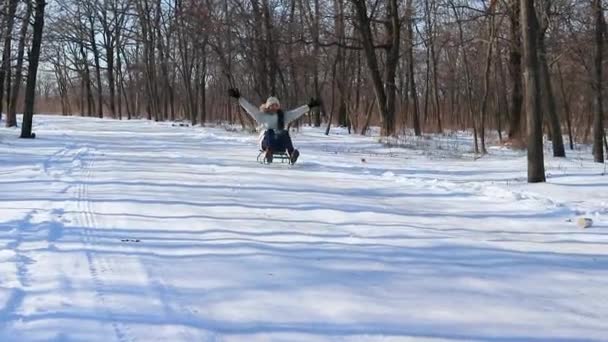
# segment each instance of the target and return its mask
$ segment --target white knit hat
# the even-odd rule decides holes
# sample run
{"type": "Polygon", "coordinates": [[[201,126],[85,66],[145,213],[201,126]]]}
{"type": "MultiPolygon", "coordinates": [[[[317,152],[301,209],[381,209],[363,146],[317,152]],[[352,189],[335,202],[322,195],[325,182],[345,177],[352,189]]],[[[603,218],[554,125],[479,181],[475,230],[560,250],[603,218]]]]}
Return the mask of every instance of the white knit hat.
{"type": "Polygon", "coordinates": [[[266,102],[266,106],[269,107],[274,104],[278,105],[280,108],[280,100],[279,102],[278,98],[272,96],[268,98],[266,102]]]}

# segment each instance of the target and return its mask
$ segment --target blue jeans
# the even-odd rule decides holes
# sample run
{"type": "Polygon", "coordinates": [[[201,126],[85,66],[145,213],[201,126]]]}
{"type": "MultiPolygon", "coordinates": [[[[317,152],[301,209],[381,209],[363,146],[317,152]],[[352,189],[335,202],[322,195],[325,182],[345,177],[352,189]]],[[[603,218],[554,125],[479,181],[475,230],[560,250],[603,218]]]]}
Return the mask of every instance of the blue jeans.
{"type": "Polygon", "coordinates": [[[266,150],[269,149],[274,152],[283,152],[287,151],[290,155],[294,151],[294,147],[291,139],[287,130],[282,130],[275,133],[275,131],[271,129],[264,131],[264,136],[262,142],[262,150],[266,150]]]}

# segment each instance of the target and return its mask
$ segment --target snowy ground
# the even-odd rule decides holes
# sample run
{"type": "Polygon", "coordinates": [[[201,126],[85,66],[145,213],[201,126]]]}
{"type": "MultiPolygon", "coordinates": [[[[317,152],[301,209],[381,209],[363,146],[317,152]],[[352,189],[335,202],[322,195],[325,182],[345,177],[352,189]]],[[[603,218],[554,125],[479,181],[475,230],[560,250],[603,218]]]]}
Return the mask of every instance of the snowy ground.
{"type": "Polygon", "coordinates": [[[0,341],[407,341],[411,340],[570,341],[608,341],[608,176],[602,176],[603,166],[591,163],[587,153],[572,153],[568,160],[548,159],[549,183],[540,185],[525,185],[525,155],[495,147],[488,156],[478,160],[465,153],[452,153],[471,142],[461,136],[446,138],[445,153],[383,148],[372,138],[336,134],[326,137],[312,128],[293,135],[303,154],[297,166],[256,164],[256,137],[219,129],[187,128],[141,121],[132,122],[39,116],[35,118],[37,140],[19,140],[15,131],[0,128],[0,341]],[[571,221],[582,215],[594,218],[595,226],[582,231],[571,221]]]}

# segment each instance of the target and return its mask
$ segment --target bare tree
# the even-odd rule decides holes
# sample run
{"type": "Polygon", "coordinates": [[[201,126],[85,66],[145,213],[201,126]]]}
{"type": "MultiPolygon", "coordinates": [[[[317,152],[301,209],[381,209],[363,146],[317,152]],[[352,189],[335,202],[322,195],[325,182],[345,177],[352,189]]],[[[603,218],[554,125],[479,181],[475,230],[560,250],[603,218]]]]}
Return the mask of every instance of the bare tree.
{"type": "Polygon", "coordinates": [[[21,138],[35,138],[35,136],[32,132],[32,124],[34,112],[34,107],[36,95],[36,85],[39,62],[44,27],[46,0],[36,0],[35,8],[32,43],[29,58],[28,75],[26,85],[25,107],[23,117],[23,122],[21,134],[21,138]]]}
{"type": "Polygon", "coordinates": [[[603,120],[603,55],[604,44],[605,22],[601,0],[593,0],[592,6],[595,19],[595,72],[594,76],[595,80],[594,84],[595,92],[595,112],[593,124],[593,147],[594,161],[598,163],[604,163],[604,152],[603,141],[605,138],[605,134],[603,120]]]}
{"type": "Polygon", "coordinates": [[[539,29],[538,39],[539,55],[541,82],[542,96],[544,100],[549,117],[548,117],[551,129],[551,137],[553,148],[553,153],[554,157],[566,157],[563,141],[561,126],[557,111],[555,98],[551,80],[545,38],[550,22],[552,13],[551,6],[551,1],[547,0],[541,0],[543,17],[542,24],[539,29]]]}
{"type": "Polygon", "coordinates": [[[389,0],[387,6],[387,15],[386,28],[388,39],[387,55],[386,60],[384,78],[382,76],[376,53],[374,36],[372,32],[372,20],[368,14],[367,5],[365,0],[351,0],[356,10],[357,26],[359,31],[374,89],[378,106],[382,119],[382,127],[384,135],[392,135],[395,131],[395,112],[396,90],[395,82],[399,56],[401,21],[399,14],[398,0],[389,0]]]}
{"type": "Polygon", "coordinates": [[[538,55],[538,39],[539,29],[534,0],[521,0],[521,17],[524,59],[525,108],[526,106],[528,133],[528,182],[533,183],[542,182],[546,181],[545,177],[543,147],[542,117],[540,89],[540,65],[538,55]]]}
{"type": "Polygon", "coordinates": [[[484,69],[483,92],[480,113],[480,127],[481,147],[481,151],[483,154],[487,154],[486,143],[486,135],[485,133],[486,119],[488,108],[488,104],[490,92],[490,78],[491,68],[494,50],[494,43],[496,32],[495,16],[493,12],[493,4],[488,10],[488,24],[489,38],[487,44],[486,60],[484,69]]]}
{"type": "Polygon", "coordinates": [[[459,38],[460,45],[459,46],[459,50],[461,51],[464,68],[467,108],[468,116],[473,120],[474,145],[475,153],[480,153],[478,142],[477,125],[475,120],[474,109],[473,88],[471,72],[471,68],[467,51],[464,46],[465,40],[463,25],[457,8],[454,2],[450,0],[451,7],[458,26],[459,38]]]}
{"type": "Polygon", "coordinates": [[[522,72],[522,66],[521,23],[520,24],[521,17],[520,0],[509,0],[509,8],[510,30],[511,41],[509,47],[509,68],[512,86],[511,97],[511,115],[509,131],[509,138],[516,141],[522,139],[522,123],[521,119],[522,115],[523,95],[522,72]]]}
{"type": "Polygon", "coordinates": [[[415,18],[414,0],[408,0],[406,5],[407,39],[408,39],[407,52],[408,65],[407,70],[409,83],[408,85],[412,103],[412,115],[414,132],[416,136],[421,136],[422,133],[419,116],[419,105],[416,82],[415,71],[414,46],[415,45],[414,38],[414,16],[415,18]]]}
{"type": "Polygon", "coordinates": [[[9,101],[6,124],[7,127],[13,127],[17,126],[17,118],[16,114],[17,108],[17,103],[20,91],[22,85],[23,65],[26,39],[33,7],[32,1],[28,0],[26,2],[26,11],[22,21],[19,38],[16,70],[15,79],[13,83],[13,87],[9,101]]]}
{"type": "Polygon", "coordinates": [[[2,58],[2,62],[0,68],[0,119],[3,111],[4,97],[5,86],[7,75],[10,71],[11,48],[13,36],[12,37],[16,13],[19,1],[17,0],[6,0],[4,16],[5,21],[4,40],[2,58]]]}

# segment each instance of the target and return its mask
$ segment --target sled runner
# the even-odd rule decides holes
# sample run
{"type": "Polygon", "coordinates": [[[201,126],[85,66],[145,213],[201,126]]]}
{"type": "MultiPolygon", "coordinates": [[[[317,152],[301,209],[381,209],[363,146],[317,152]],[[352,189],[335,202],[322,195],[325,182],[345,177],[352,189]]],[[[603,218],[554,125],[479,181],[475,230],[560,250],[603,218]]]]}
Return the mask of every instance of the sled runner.
{"type": "MultiPolygon", "coordinates": [[[[287,163],[292,164],[290,160],[289,156],[286,151],[281,151],[283,152],[273,152],[273,162],[278,161],[282,163],[287,163]]],[[[265,156],[265,151],[261,150],[260,151],[257,157],[257,161],[261,164],[269,164],[266,159],[265,156]]]]}

